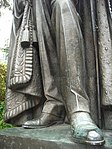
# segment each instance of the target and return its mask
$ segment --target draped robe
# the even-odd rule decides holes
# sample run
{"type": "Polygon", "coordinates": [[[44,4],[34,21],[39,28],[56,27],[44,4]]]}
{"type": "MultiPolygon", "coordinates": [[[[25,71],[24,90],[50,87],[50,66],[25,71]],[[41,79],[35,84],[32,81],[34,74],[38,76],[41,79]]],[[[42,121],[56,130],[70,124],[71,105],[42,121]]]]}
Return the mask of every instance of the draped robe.
{"type": "MultiPolygon", "coordinates": [[[[111,95],[111,86],[112,82],[111,75],[111,47],[111,21],[108,16],[106,5],[105,1],[96,0],[97,7],[97,11],[98,39],[98,57],[96,57],[91,17],[91,9],[89,0],[83,0],[77,4],[69,0],[58,0],[54,1],[46,0],[40,0],[36,1],[33,1],[33,5],[34,23],[36,27],[37,33],[38,43],[38,47],[33,49],[33,66],[32,77],[28,84],[24,87],[20,89],[9,89],[7,86],[6,105],[6,110],[5,119],[9,122],[15,118],[19,115],[27,115],[29,114],[24,112],[35,107],[38,109],[43,105],[44,99],[55,100],[63,101],[68,112],[68,116],[73,113],[79,111],[84,111],[89,112],[89,105],[90,107],[91,114],[94,120],[98,125],[98,120],[100,117],[98,112],[100,107],[105,107],[112,104],[111,95]],[[101,79],[100,80],[100,105],[98,105],[97,84],[97,79],[101,79]],[[96,73],[96,58],[98,58],[99,66],[100,73],[99,78],[97,78],[96,73]],[[103,33],[106,28],[106,34],[103,33]],[[105,20],[106,23],[102,22],[105,20]],[[76,11],[75,4],[77,8],[76,11]]],[[[9,62],[7,82],[10,80],[10,76],[12,72],[12,68],[14,63],[14,45],[17,34],[17,32],[21,25],[23,10],[24,12],[24,6],[19,8],[19,2],[23,1],[14,1],[14,17],[11,38],[11,42],[9,56],[9,62]]],[[[29,113],[34,112],[34,110],[29,113]]]]}

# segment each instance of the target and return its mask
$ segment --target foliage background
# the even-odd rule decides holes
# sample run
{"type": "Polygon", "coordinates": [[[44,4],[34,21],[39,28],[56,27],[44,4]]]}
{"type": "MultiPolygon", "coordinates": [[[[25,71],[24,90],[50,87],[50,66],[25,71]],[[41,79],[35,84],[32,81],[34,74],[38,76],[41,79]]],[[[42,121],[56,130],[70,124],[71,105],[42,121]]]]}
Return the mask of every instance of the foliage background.
{"type": "Polygon", "coordinates": [[[6,74],[7,68],[6,64],[5,64],[1,62],[0,63],[0,129],[12,127],[13,126],[4,122],[4,118],[5,104],[5,98],[6,84],[6,74]]]}
{"type": "MultiPolygon", "coordinates": [[[[6,85],[6,80],[7,66],[5,63],[1,62],[0,63],[0,129],[12,127],[12,125],[5,123],[4,120],[5,104],[5,99],[6,85]]],[[[2,11],[3,7],[4,9],[9,8],[7,9],[11,10],[11,5],[10,5],[12,0],[0,0],[0,18],[2,14],[3,9],[2,11]]],[[[4,48],[0,48],[0,49],[3,53],[4,51],[7,58],[8,53],[8,49],[5,45],[4,48]]]]}

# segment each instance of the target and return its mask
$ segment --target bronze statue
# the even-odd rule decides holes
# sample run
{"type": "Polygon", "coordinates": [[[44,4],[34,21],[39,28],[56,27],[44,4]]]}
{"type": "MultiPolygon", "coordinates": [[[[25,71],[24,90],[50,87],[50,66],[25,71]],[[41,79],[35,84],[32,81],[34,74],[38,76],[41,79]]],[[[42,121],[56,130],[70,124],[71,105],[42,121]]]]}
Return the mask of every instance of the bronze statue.
{"type": "Polygon", "coordinates": [[[98,0],[94,1],[90,0],[77,1],[71,0],[15,0],[14,3],[13,15],[14,15],[11,38],[8,67],[7,83],[6,106],[5,120],[7,122],[15,124],[19,126],[23,125],[24,128],[39,128],[51,126],[51,125],[63,123],[66,115],[71,126],[72,134],[75,142],[84,143],[94,145],[102,145],[105,143],[102,132],[93,121],[92,117],[98,125],[101,125],[102,118],[101,111],[101,107],[105,111],[106,107],[110,106],[110,114],[111,112],[111,106],[112,102],[111,97],[112,81],[111,76],[111,64],[112,66],[111,57],[111,14],[109,10],[109,4],[104,0],[98,0]],[[107,34],[102,36],[102,32],[104,32],[104,25],[107,34]],[[97,10],[95,10],[95,5],[97,5],[97,10]],[[103,9],[103,13],[99,12],[103,9]],[[98,20],[96,24],[96,16],[98,20]],[[107,61],[108,63],[108,69],[107,66],[107,61]],[[104,19],[106,23],[103,22],[104,19]]]}

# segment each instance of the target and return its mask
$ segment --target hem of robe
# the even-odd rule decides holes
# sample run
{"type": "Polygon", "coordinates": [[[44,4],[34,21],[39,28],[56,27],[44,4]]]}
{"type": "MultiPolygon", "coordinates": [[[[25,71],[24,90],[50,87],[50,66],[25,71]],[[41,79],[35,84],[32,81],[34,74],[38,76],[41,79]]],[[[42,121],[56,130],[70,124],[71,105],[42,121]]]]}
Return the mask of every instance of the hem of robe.
{"type": "Polygon", "coordinates": [[[35,100],[31,99],[31,100],[26,101],[21,104],[13,109],[9,110],[5,113],[4,118],[5,122],[7,122],[11,119],[12,119],[23,112],[24,111],[25,111],[34,107],[40,103],[40,100],[35,100]]]}

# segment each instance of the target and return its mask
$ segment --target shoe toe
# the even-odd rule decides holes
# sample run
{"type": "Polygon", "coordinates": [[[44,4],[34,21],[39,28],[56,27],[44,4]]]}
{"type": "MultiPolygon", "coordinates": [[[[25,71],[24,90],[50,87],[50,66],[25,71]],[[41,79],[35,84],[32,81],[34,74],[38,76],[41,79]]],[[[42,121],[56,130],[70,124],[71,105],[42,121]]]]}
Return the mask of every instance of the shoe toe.
{"type": "Polygon", "coordinates": [[[40,125],[40,124],[39,120],[30,120],[32,121],[28,121],[24,123],[23,127],[25,127],[30,126],[28,127],[32,126],[36,126],[40,125]]]}
{"type": "Polygon", "coordinates": [[[87,137],[88,140],[94,141],[98,141],[103,139],[103,137],[97,132],[93,130],[94,131],[89,131],[87,137]]]}

